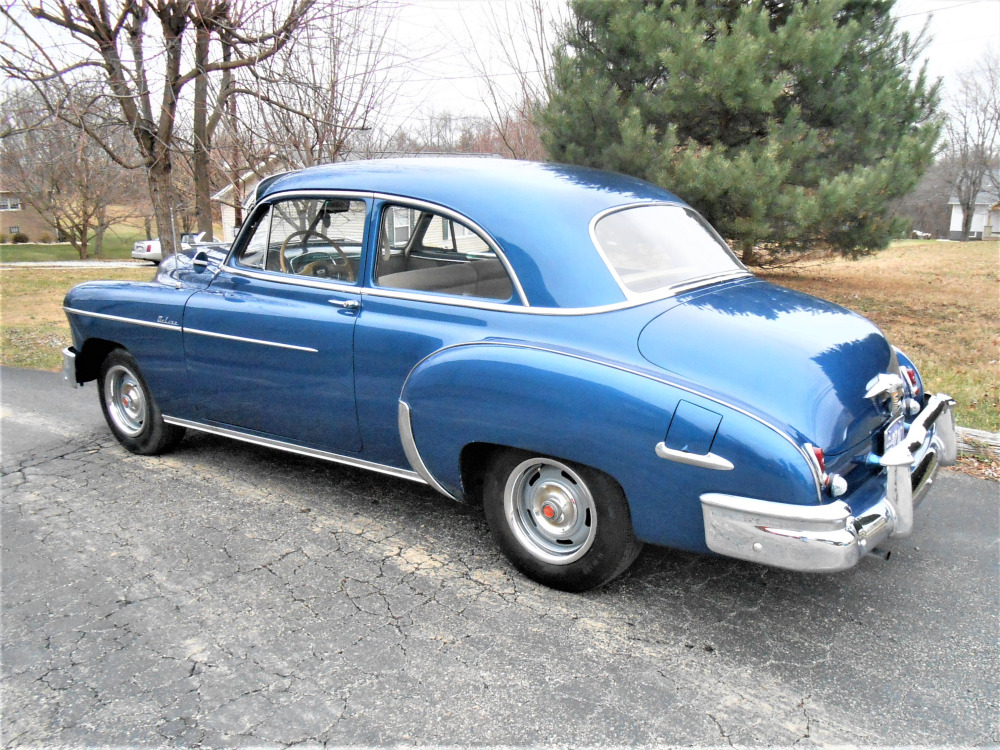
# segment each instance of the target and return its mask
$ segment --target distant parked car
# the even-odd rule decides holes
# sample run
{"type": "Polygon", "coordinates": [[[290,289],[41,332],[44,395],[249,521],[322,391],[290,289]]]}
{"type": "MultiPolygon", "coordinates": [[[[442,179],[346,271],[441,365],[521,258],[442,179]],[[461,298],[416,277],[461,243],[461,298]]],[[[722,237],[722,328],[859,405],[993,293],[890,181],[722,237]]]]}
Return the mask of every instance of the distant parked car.
{"type": "MultiPolygon", "coordinates": [[[[136,241],[133,246],[132,257],[137,259],[150,261],[158,265],[162,260],[162,251],[159,239],[136,241]]],[[[181,249],[186,249],[191,247],[200,243],[205,233],[185,233],[180,235],[180,241],[181,249]]]]}
{"type": "Polygon", "coordinates": [[[915,239],[928,239],[932,237],[931,233],[918,230],[912,230],[912,237],[915,239]]]}
{"type": "Polygon", "coordinates": [[[450,498],[482,503],[494,538],[515,566],[541,583],[578,591],[606,582],[629,567],[643,542],[727,556],[804,572],[846,570],[890,536],[907,536],[938,468],[956,461],[952,398],[927,392],[913,363],[870,321],[837,305],[756,279],[696,211],[658,186],[622,175],[561,165],[474,159],[407,159],[333,164],[263,180],[255,205],[232,247],[198,246],[164,260],[154,282],[90,282],[74,287],[64,299],[74,344],[65,351],[65,377],[74,384],[97,379],[101,408],[114,435],[131,452],[153,455],[171,449],[188,428],[425,483],[450,498]]]}

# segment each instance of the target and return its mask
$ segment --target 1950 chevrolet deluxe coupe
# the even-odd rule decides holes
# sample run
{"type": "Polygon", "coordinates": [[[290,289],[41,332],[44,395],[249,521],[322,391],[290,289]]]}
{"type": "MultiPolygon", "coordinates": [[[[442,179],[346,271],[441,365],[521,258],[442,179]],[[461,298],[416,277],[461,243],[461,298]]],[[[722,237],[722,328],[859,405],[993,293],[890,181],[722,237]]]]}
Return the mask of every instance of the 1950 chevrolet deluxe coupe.
{"type": "Polygon", "coordinates": [[[956,451],[952,399],[926,393],[914,364],[869,321],[836,305],[755,279],[697,213],[664,189],[621,175],[558,165],[483,159],[409,159],[335,164],[267,178],[232,248],[168,257],[152,282],[90,282],[73,288],[64,300],[74,342],[65,352],[65,377],[75,384],[95,380],[110,430],[129,451],[152,455],[174,447],[187,427],[426,483],[451,499],[482,501],[493,535],[513,565],[551,587],[580,591],[609,581],[630,566],[643,542],[723,555],[799,571],[843,571],[890,536],[906,536],[939,465],[954,463],[956,451]]]}

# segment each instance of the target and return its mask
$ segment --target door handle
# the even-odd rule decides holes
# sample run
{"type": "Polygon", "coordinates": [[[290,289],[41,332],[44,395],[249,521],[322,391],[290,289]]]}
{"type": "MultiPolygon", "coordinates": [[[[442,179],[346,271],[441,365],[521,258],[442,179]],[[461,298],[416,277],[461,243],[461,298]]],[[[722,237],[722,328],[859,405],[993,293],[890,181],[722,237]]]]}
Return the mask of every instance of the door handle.
{"type": "Polygon", "coordinates": [[[329,300],[329,303],[339,308],[347,310],[357,310],[360,306],[359,302],[355,300],[340,300],[333,299],[329,300]]]}

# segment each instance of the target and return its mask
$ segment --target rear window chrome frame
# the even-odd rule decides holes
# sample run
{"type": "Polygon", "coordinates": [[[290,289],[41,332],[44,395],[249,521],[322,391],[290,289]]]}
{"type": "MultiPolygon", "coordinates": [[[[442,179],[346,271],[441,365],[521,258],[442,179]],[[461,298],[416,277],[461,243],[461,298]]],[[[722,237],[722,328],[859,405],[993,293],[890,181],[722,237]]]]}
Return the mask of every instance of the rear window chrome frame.
{"type": "MultiPolygon", "coordinates": [[[[711,273],[645,292],[636,292],[626,285],[604,251],[596,235],[596,226],[604,218],[612,214],[636,208],[662,206],[679,208],[690,211],[701,217],[694,209],[681,202],[663,201],[642,201],[618,206],[601,211],[592,218],[589,225],[589,235],[596,250],[622,293],[629,302],[637,304],[668,298],[680,293],[709,284],[747,277],[753,275],[739,259],[733,256],[738,268],[731,271],[711,273]]],[[[706,220],[702,219],[716,241],[728,247],[724,240],[706,220]]]]}

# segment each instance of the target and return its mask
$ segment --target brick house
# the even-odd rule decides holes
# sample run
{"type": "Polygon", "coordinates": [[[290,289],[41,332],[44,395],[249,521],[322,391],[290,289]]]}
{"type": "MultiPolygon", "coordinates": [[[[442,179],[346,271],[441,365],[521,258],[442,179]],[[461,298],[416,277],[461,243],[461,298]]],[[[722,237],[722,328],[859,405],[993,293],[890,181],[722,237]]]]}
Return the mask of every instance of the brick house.
{"type": "Polygon", "coordinates": [[[0,186],[0,234],[9,242],[13,235],[20,232],[26,235],[31,242],[39,242],[43,236],[55,238],[56,232],[42,217],[39,213],[22,201],[18,192],[4,189],[0,186]]]}

